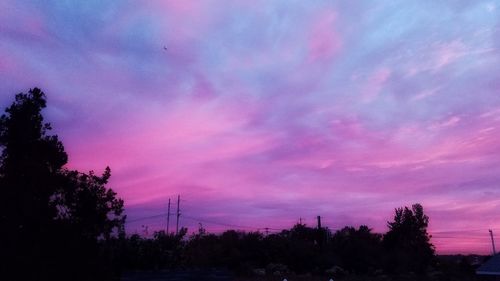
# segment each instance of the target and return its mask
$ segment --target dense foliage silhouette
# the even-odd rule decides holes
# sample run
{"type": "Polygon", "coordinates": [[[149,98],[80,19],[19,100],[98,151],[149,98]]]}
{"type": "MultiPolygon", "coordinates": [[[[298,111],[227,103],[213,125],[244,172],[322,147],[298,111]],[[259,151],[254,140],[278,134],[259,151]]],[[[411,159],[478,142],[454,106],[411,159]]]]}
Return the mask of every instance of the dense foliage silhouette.
{"type": "Polygon", "coordinates": [[[345,227],[334,234],[331,241],[331,251],[337,259],[336,264],[347,270],[363,274],[372,272],[382,267],[382,262],[383,252],[381,247],[382,235],[374,233],[373,234],[371,229],[363,225],[357,229],[353,227],[345,227]]]}
{"type": "Polygon", "coordinates": [[[434,247],[430,242],[430,236],[427,232],[429,218],[424,214],[423,207],[419,204],[414,204],[411,209],[407,207],[402,207],[395,210],[394,222],[388,222],[389,231],[384,236],[384,245],[386,249],[390,254],[388,257],[390,266],[385,269],[398,272],[412,271],[418,273],[424,273],[434,260],[434,247]]]}
{"type": "Polygon", "coordinates": [[[111,276],[110,267],[103,267],[103,256],[100,252],[100,240],[110,239],[112,233],[123,232],[123,203],[112,190],[105,187],[111,174],[108,167],[102,176],[96,176],[92,171],[88,174],[67,170],[64,166],[67,162],[68,158],[63,145],[56,135],[49,135],[51,128],[50,124],[45,122],[41,112],[46,106],[46,95],[37,87],[26,93],[21,93],[15,96],[15,100],[0,118],[0,147],[2,151],[0,161],[0,224],[2,228],[0,235],[2,261],[0,265],[2,280],[97,280],[102,276],[111,276]]]}
{"type": "MultiPolygon", "coordinates": [[[[367,226],[353,227],[345,227],[334,232],[326,228],[313,228],[303,224],[297,224],[290,229],[267,235],[260,232],[247,232],[228,230],[220,234],[207,233],[203,228],[187,237],[185,230],[179,235],[167,234],[163,231],[156,232],[152,238],[146,238],[135,235],[123,240],[127,261],[121,265],[125,271],[190,268],[195,269],[226,268],[239,275],[256,276],[257,280],[281,280],[285,277],[310,274],[321,276],[325,280],[332,278],[342,280],[474,280],[474,270],[466,258],[438,260],[434,253],[427,256],[417,256],[423,251],[397,244],[412,240],[410,235],[425,235],[425,223],[418,226],[418,220],[403,221],[399,219],[400,210],[410,209],[413,217],[422,219],[426,216],[420,213],[420,207],[414,205],[413,209],[405,208],[398,208],[395,215],[397,223],[409,224],[405,227],[419,229],[420,234],[393,233],[400,226],[396,226],[384,235],[374,233],[367,226]],[[402,242],[392,243],[393,235],[399,235],[402,242]],[[265,274],[270,279],[263,279],[265,274]],[[319,243],[324,237],[323,244],[319,243]]],[[[429,247],[431,253],[432,245],[409,242],[413,247],[429,247]]]]}

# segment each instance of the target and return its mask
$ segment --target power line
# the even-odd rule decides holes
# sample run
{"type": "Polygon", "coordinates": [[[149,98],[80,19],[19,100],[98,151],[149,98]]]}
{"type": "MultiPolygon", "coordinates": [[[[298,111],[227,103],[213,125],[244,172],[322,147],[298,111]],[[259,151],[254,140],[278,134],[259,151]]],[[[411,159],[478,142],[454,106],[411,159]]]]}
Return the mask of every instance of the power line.
{"type": "Polygon", "coordinates": [[[149,216],[143,217],[138,218],[130,220],[127,220],[128,223],[140,221],[150,219],[162,217],[168,214],[166,213],[161,213],[161,214],[149,216]]]}
{"type": "Polygon", "coordinates": [[[169,234],[169,228],[170,212],[170,208],[171,200],[169,197],[168,204],[168,209],[167,220],[167,224],[166,233],[169,234]]]}
{"type": "MultiPolygon", "coordinates": [[[[478,232],[483,233],[485,230],[485,228],[471,228],[469,229],[458,229],[442,231],[428,231],[430,232],[438,234],[450,234],[454,233],[471,232],[478,232]]],[[[497,229],[491,228],[492,230],[496,230],[497,229]]]]}
{"type": "MultiPolygon", "coordinates": [[[[245,229],[256,229],[254,230],[266,229],[280,231],[284,229],[265,227],[261,227],[247,226],[232,224],[224,223],[211,220],[204,219],[199,217],[196,217],[185,215],[182,216],[187,219],[210,224],[219,225],[223,226],[240,228],[245,229]]],[[[137,222],[140,221],[162,217],[171,215],[173,214],[166,213],[162,213],[155,215],[147,216],[134,219],[130,220],[127,220],[127,223],[137,222]]]]}
{"type": "MultiPolygon", "coordinates": [[[[429,233],[433,239],[482,239],[486,236],[479,233],[463,233],[466,232],[484,231],[484,229],[476,229],[472,228],[470,229],[457,229],[445,231],[441,231],[429,232],[429,233]]],[[[187,219],[198,222],[203,222],[209,224],[241,229],[261,231],[262,230],[269,233],[276,232],[281,232],[283,229],[278,228],[262,227],[243,225],[226,223],[208,219],[186,215],[182,216],[187,219]]],[[[126,221],[129,223],[158,218],[162,217],[167,216],[167,234],[169,229],[169,219],[172,214],[169,212],[148,216],[142,217],[126,221]]],[[[178,228],[180,213],[180,196],[178,196],[177,224],[176,233],[178,233],[178,228]]],[[[331,228],[330,231],[334,232],[339,229],[335,229],[331,228]]],[[[300,222],[303,222],[302,218],[300,218],[300,222]]]]}
{"type": "MultiPolygon", "coordinates": [[[[428,233],[434,238],[439,238],[437,239],[446,238],[484,238],[488,234],[482,235],[478,233],[473,235],[469,234],[460,235],[460,232],[474,231],[477,229],[463,229],[461,230],[430,232],[428,233]]],[[[194,220],[199,222],[203,222],[216,225],[246,229],[253,229],[257,230],[266,229],[266,227],[258,227],[254,226],[240,225],[224,223],[198,217],[183,215],[183,217],[190,220],[194,220]]],[[[173,214],[163,213],[154,215],[148,216],[127,220],[127,223],[130,223],[140,221],[174,215],[173,214]]],[[[270,230],[275,230],[280,231],[284,229],[276,228],[267,228],[270,230]]],[[[337,229],[329,229],[332,231],[339,230],[337,229]]]]}
{"type": "Polygon", "coordinates": [[[247,226],[231,224],[213,221],[214,220],[208,220],[197,217],[183,215],[184,218],[195,221],[202,222],[209,224],[219,225],[222,226],[233,227],[243,229],[248,229],[259,230],[264,229],[280,231],[283,229],[265,227],[261,227],[247,226]]]}

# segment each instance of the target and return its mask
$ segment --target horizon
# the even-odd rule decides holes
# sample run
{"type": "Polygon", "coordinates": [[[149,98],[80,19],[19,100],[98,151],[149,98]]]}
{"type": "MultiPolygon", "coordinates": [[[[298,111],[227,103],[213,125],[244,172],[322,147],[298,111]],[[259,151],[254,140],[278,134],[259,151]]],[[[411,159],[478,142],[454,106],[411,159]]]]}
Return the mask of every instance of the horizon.
{"type": "MultiPolygon", "coordinates": [[[[386,223],[394,218],[394,208],[420,203],[430,219],[429,230],[438,254],[491,254],[491,243],[488,228],[500,235],[500,39],[500,4],[496,1],[385,1],[337,3],[330,1],[201,1],[193,2],[167,1],[135,2],[131,1],[39,2],[12,1],[0,2],[0,106],[2,110],[10,104],[15,94],[39,86],[47,95],[48,105],[43,114],[62,141],[69,156],[68,168],[100,173],[109,165],[112,172],[109,186],[125,201],[128,233],[142,232],[142,225],[148,225],[150,231],[165,229],[168,198],[172,198],[172,213],[176,212],[176,195],[181,195],[181,225],[195,232],[200,221],[210,233],[241,225],[249,230],[290,228],[302,218],[307,225],[314,226],[316,216],[322,216],[323,225],[333,230],[348,226],[367,225],[379,234],[387,231],[386,223]]],[[[169,228],[174,230],[176,218],[172,215],[169,228]]]]}

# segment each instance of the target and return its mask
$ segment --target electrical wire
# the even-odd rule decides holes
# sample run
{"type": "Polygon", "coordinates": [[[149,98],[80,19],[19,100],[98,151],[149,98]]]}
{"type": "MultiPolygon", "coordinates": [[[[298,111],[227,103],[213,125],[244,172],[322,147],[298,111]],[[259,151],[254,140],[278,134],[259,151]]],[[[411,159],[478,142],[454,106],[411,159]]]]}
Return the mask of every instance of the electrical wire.
{"type": "MultiPolygon", "coordinates": [[[[485,231],[488,229],[456,229],[448,231],[444,231],[430,232],[429,233],[433,239],[462,239],[466,238],[471,239],[483,239],[489,235],[485,232],[484,236],[479,233],[475,233],[474,235],[468,234],[461,235],[458,233],[470,232],[474,232],[485,231]]],[[[280,233],[283,229],[267,227],[260,227],[244,225],[225,223],[203,218],[182,214],[181,217],[192,221],[200,222],[208,224],[215,225],[230,227],[239,229],[260,231],[264,231],[267,233],[280,233]]],[[[148,216],[127,220],[127,223],[131,223],[141,221],[163,217],[165,217],[169,214],[165,213],[148,216]]],[[[172,216],[176,215],[173,212],[171,215],[172,216]]],[[[331,231],[335,231],[337,229],[331,229],[331,231]]]]}

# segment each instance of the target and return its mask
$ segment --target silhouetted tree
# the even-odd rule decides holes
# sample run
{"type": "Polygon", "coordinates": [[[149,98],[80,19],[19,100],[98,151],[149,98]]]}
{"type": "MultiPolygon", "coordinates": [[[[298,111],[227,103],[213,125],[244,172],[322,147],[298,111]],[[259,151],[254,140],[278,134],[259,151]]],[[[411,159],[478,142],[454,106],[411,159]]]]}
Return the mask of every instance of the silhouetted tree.
{"type": "Polygon", "coordinates": [[[15,100],[0,118],[0,147],[2,151],[0,159],[0,224],[3,229],[0,233],[1,272],[2,276],[9,276],[10,280],[22,280],[95,279],[89,275],[98,267],[98,238],[107,239],[113,231],[122,230],[125,218],[122,214],[123,210],[123,201],[115,197],[116,193],[104,187],[110,176],[109,167],[101,178],[92,173],[88,175],[73,171],[67,171],[64,167],[68,158],[63,146],[56,135],[48,135],[51,128],[50,123],[44,123],[42,111],[46,106],[46,95],[37,87],[28,92],[16,95],[15,100]],[[89,261],[88,263],[78,264],[83,261],[89,261]]]}
{"type": "MultiPolygon", "coordinates": [[[[187,228],[181,228],[178,234],[168,233],[164,231],[158,231],[154,233],[153,238],[141,238],[137,233],[123,240],[125,243],[116,251],[120,252],[120,266],[125,270],[146,270],[169,269],[175,268],[186,264],[185,257],[186,251],[184,238],[187,232],[187,228]]],[[[210,256],[211,253],[203,256],[210,256]]],[[[186,263],[193,264],[190,261],[186,263]]]]}
{"type": "Polygon", "coordinates": [[[317,262],[316,257],[318,253],[319,244],[317,240],[318,237],[316,229],[308,227],[303,224],[297,224],[292,227],[289,234],[288,249],[289,249],[286,258],[286,262],[290,267],[292,269],[300,273],[308,272],[314,268],[317,262]]]}
{"type": "MultiPolygon", "coordinates": [[[[56,136],[46,135],[51,128],[49,123],[44,123],[41,111],[46,105],[45,94],[36,88],[26,94],[22,93],[17,95],[13,104],[5,110],[6,114],[0,116],[0,146],[2,150],[0,172],[0,224],[4,230],[0,232],[2,245],[3,265],[5,271],[22,275],[43,270],[37,266],[40,260],[44,260],[47,252],[51,250],[47,242],[54,231],[54,219],[57,214],[57,209],[52,197],[61,186],[62,178],[62,167],[68,160],[62,144],[56,136]],[[26,268],[31,268],[27,273],[26,268]]],[[[25,276],[36,281],[36,276],[25,276]]]]}
{"type": "Polygon", "coordinates": [[[125,218],[123,214],[124,201],[116,197],[116,193],[111,189],[105,187],[111,175],[111,171],[108,166],[101,177],[97,176],[91,171],[89,174],[81,173],[77,171],[66,171],[63,173],[65,182],[64,187],[56,196],[57,206],[59,210],[58,219],[66,221],[71,224],[80,235],[86,239],[95,240],[99,238],[109,239],[112,233],[115,233],[123,235],[125,218]]]}
{"type": "Polygon", "coordinates": [[[353,227],[345,227],[334,234],[331,240],[332,251],[338,258],[338,265],[347,270],[358,273],[369,273],[381,267],[380,260],[382,250],[381,243],[381,235],[379,234],[372,233],[370,228],[363,225],[357,229],[353,227]]]}
{"type": "Polygon", "coordinates": [[[412,271],[418,273],[424,273],[427,268],[432,264],[434,257],[434,247],[430,242],[430,236],[427,232],[427,229],[429,220],[428,216],[424,214],[423,207],[419,204],[414,204],[411,209],[407,207],[403,207],[395,209],[394,222],[388,222],[389,231],[385,235],[383,239],[384,245],[388,251],[388,259],[387,270],[401,271],[412,271]]]}

